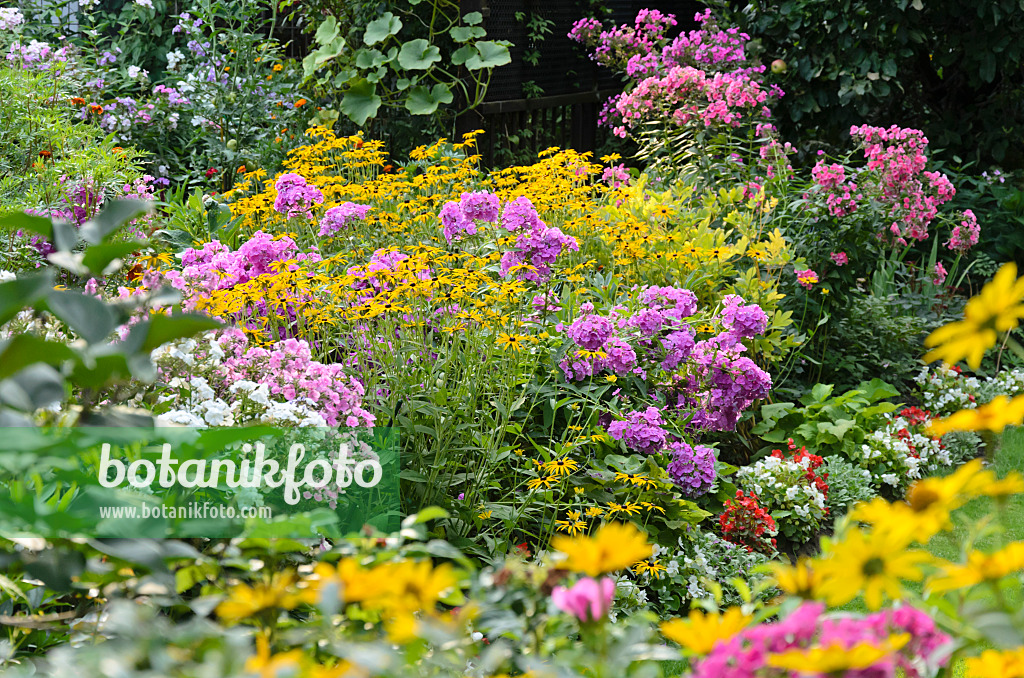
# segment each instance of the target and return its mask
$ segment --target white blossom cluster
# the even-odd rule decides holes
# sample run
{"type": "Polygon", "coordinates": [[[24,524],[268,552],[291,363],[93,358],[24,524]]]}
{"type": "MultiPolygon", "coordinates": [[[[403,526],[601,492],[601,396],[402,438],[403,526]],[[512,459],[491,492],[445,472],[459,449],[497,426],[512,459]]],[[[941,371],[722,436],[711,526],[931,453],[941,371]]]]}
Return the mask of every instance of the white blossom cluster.
{"type": "Polygon", "coordinates": [[[920,393],[923,408],[929,410],[934,417],[944,417],[963,409],[972,409],[989,402],[995,398],[1004,395],[1011,397],[1024,394],[1024,369],[1004,369],[994,376],[981,379],[963,374],[952,367],[942,364],[933,368],[925,368],[915,377],[920,393]]]}
{"type": "Polygon", "coordinates": [[[328,426],[310,399],[284,400],[281,396],[271,394],[267,385],[245,380],[234,381],[226,391],[218,394],[210,384],[207,377],[222,364],[225,354],[213,334],[199,340],[189,339],[165,345],[153,351],[152,360],[163,373],[180,375],[169,380],[164,391],[158,398],[158,411],[164,410],[157,418],[158,425],[180,425],[197,427],[250,425],[255,424],[323,427],[328,426]]]}
{"type": "Polygon", "coordinates": [[[792,539],[799,541],[809,539],[816,535],[826,515],[826,496],[806,475],[812,461],[807,456],[799,461],[770,456],[738,470],[736,477],[739,486],[757,495],[760,504],[773,514],[780,511],[789,512],[780,522],[780,528],[792,539]]]}

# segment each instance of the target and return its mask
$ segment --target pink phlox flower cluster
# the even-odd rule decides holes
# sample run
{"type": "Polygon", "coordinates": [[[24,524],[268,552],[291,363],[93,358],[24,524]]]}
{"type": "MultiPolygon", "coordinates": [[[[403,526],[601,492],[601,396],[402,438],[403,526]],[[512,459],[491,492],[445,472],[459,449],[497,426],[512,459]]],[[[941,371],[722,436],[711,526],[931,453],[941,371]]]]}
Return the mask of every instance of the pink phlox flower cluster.
{"type": "Polygon", "coordinates": [[[319,235],[323,237],[333,236],[355,223],[364,219],[372,207],[368,205],[363,205],[350,202],[346,202],[341,205],[329,208],[324,214],[320,221],[319,235]]]}
{"type": "Polygon", "coordinates": [[[171,285],[185,293],[186,307],[194,308],[200,296],[216,290],[226,289],[249,281],[262,275],[275,274],[282,262],[297,262],[286,265],[292,271],[301,261],[318,262],[321,257],[317,252],[303,253],[290,237],[275,238],[266,232],[258,231],[235,252],[216,239],[204,244],[201,249],[189,248],[182,255],[182,270],[166,272],[165,277],[171,285]]]}
{"type": "Polygon", "coordinates": [[[954,198],[955,190],[948,178],[943,173],[925,171],[928,140],[919,130],[901,128],[894,126],[887,129],[865,125],[851,127],[851,136],[861,140],[867,160],[867,168],[892,221],[883,237],[887,237],[895,244],[905,246],[911,241],[920,241],[929,238],[928,227],[938,213],[938,207],[954,198]]]}
{"type": "Polygon", "coordinates": [[[308,343],[297,339],[288,339],[275,343],[269,348],[250,346],[242,330],[230,329],[224,331],[217,341],[226,356],[216,372],[226,385],[245,380],[267,385],[271,394],[279,396],[286,400],[305,400],[313,405],[329,426],[372,427],[376,417],[361,405],[366,390],[358,380],[345,374],[343,366],[336,364],[324,364],[313,360],[308,343]]]}
{"type": "Polygon", "coordinates": [[[312,207],[323,203],[324,199],[323,193],[315,186],[310,184],[300,175],[293,173],[281,174],[275,182],[275,187],[277,194],[274,204],[274,210],[289,217],[304,217],[312,220],[312,207]]]}
{"type": "Polygon", "coordinates": [[[962,216],[963,218],[958,225],[953,227],[949,240],[945,243],[948,248],[957,252],[964,253],[972,247],[978,242],[980,234],[980,228],[977,219],[972,210],[968,209],[963,211],[962,216]]]}
{"type": "Polygon", "coordinates": [[[558,586],[553,589],[551,595],[552,603],[560,610],[574,616],[582,622],[590,622],[597,621],[604,617],[611,608],[616,588],[614,579],[610,577],[605,577],[599,580],[584,578],[580,580],[570,588],[558,586]]]}
{"type": "Polygon", "coordinates": [[[413,279],[422,280],[430,280],[430,270],[411,266],[412,260],[408,255],[398,250],[381,248],[375,251],[368,263],[362,266],[351,267],[347,271],[347,275],[357,279],[351,284],[352,288],[358,290],[365,289],[371,291],[373,295],[389,290],[395,281],[406,283],[413,279]]]}

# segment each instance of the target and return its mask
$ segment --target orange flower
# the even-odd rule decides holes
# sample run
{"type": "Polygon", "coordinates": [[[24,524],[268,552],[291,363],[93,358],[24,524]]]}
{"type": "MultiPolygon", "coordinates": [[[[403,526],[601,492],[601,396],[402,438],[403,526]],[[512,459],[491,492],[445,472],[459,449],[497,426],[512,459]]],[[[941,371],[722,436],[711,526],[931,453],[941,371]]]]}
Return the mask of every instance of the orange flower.
{"type": "Polygon", "coordinates": [[[275,64],[273,67],[273,71],[278,72],[280,72],[283,68],[284,67],[280,64],[275,64]]]}
{"type": "Polygon", "coordinates": [[[300,98],[299,100],[295,102],[294,107],[298,108],[306,104],[307,100],[303,98],[300,98]]]}
{"type": "Polygon", "coordinates": [[[39,152],[39,156],[45,159],[47,158],[51,158],[52,156],[52,152],[48,150],[43,150],[39,152]]]}
{"type": "Polygon", "coordinates": [[[240,173],[245,173],[246,171],[246,166],[244,165],[240,165],[238,168],[237,172],[240,173]]]}
{"type": "Polygon", "coordinates": [[[119,146],[116,146],[112,148],[112,152],[117,153],[122,153],[124,152],[124,148],[119,146]]]}
{"type": "Polygon", "coordinates": [[[97,104],[89,104],[89,109],[92,113],[97,115],[102,114],[104,109],[101,105],[97,104]]]}
{"type": "Polygon", "coordinates": [[[80,106],[85,105],[86,101],[83,97],[72,97],[69,102],[73,105],[80,106]]]}

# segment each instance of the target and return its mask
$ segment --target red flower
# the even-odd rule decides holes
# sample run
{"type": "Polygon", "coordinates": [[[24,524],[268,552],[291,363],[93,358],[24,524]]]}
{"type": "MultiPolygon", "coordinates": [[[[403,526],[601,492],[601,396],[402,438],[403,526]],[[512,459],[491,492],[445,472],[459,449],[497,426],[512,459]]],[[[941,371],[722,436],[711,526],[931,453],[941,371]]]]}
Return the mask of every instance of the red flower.
{"type": "Polygon", "coordinates": [[[211,177],[219,171],[215,168],[211,168],[207,170],[205,174],[206,178],[210,178],[211,177]]]}

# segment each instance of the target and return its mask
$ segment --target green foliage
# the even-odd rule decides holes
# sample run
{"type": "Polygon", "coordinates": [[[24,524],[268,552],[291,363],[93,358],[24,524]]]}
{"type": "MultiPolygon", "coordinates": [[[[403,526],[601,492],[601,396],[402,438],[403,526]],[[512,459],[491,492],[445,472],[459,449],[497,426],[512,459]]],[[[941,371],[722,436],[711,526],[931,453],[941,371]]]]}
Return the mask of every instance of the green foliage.
{"type": "Polygon", "coordinates": [[[428,2],[388,3],[390,10],[378,15],[375,4],[368,13],[369,6],[358,3],[325,9],[326,17],[318,24],[314,37],[317,47],[303,59],[303,70],[307,81],[320,88],[339,90],[343,93],[339,109],[352,123],[361,127],[382,115],[392,116],[403,111],[414,116],[432,116],[443,105],[452,104],[458,97],[458,110],[469,110],[483,101],[493,69],[511,61],[507,43],[487,40],[480,12],[471,12],[462,17],[459,4],[448,0],[432,0],[428,2]]]}
{"type": "Polygon", "coordinates": [[[830,511],[830,515],[833,519],[837,519],[845,515],[856,503],[868,501],[876,495],[871,483],[870,473],[840,456],[828,456],[820,471],[827,474],[826,481],[829,487],[826,504],[830,511]]]}
{"type": "MultiPolygon", "coordinates": [[[[0,424],[7,426],[28,424],[27,414],[63,401],[73,387],[78,388],[77,422],[90,425],[141,424],[152,421],[148,415],[118,411],[116,399],[103,398],[108,390],[132,380],[151,381],[156,377],[149,353],[164,342],[194,335],[220,325],[215,321],[200,315],[148,313],[177,297],[173,290],[161,290],[110,304],[82,291],[55,288],[56,270],[48,268],[0,284],[0,324],[7,322],[25,308],[57,318],[66,329],[81,338],[82,343],[65,344],[27,332],[15,333],[0,344],[0,378],[0,424]],[[137,320],[119,341],[111,338],[116,328],[137,320]]],[[[69,224],[17,212],[0,217],[0,229],[11,231],[20,229],[33,232],[52,242],[57,250],[49,256],[66,280],[83,282],[87,278],[109,275],[121,267],[120,255],[146,247],[146,242],[123,239],[117,232],[135,218],[147,213],[152,207],[143,201],[114,201],[77,231],[69,224]]]]}
{"type": "Polygon", "coordinates": [[[69,209],[65,200],[67,184],[90,178],[97,190],[115,191],[140,176],[134,151],[114,152],[115,142],[95,126],[75,119],[76,109],[67,103],[75,93],[71,82],[56,72],[38,72],[0,66],[0,204],[8,208],[21,207],[43,208],[48,210],[69,209]]]}
{"type": "Polygon", "coordinates": [[[834,316],[812,351],[821,359],[817,378],[843,386],[851,386],[881,373],[902,392],[909,387],[920,364],[923,340],[931,330],[942,324],[942,319],[927,308],[922,309],[921,298],[906,289],[901,295],[877,296],[859,289],[854,289],[847,292],[845,305],[833,310],[834,316]]]}
{"type": "Polygon", "coordinates": [[[1002,162],[1018,168],[1024,160],[1020,145],[1014,143],[1024,129],[1022,99],[1024,44],[1019,38],[1024,26],[1024,14],[1018,0],[994,0],[976,3],[932,2],[917,0],[839,0],[831,3],[814,0],[751,0],[744,6],[717,0],[712,3],[721,17],[739,26],[756,41],[756,51],[765,63],[781,58],[786,63],[775,79],[787,93],[776,110],[784,138],[800,139],[804,147],[839,146],[853,124],[889,125],[894,123],[923,130],[936,148],[945,148],[967,159],[1002,162]]]}
{"type": "Polygon", "coordinates": [[[782,444],[791,438],[797,447],[807,447],[808,451],[822,456],[840,454],[850,457],[856,447],[862,443],[867,433],[876,429],[882,416],[897,409],[898,405],[886,400],[899,396],[898,391],[882,380],[876,378],[838,396],[832,396],[834,386],[827,384],[817,384],[796,403],[786,402],[761,405],[760,419],[751,432],[770,444],[766,449],[782,444]]]}

